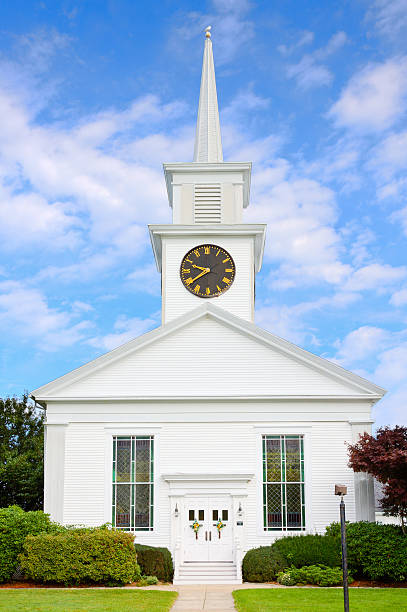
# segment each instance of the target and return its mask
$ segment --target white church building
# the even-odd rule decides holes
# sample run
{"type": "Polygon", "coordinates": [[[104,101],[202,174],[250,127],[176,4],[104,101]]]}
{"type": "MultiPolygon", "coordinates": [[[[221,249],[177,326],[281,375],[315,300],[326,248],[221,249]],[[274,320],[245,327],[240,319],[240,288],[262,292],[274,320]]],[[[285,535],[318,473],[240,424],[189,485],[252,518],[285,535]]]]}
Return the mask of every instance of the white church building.
{"type": "Polygon", "coordinates": [[[347,520],[374,520],[374,492],[371,478],[348,469],[347,444],[356,441],[359,433],[371,431],[371,408],[385,393],[380,387],[254,325],[255,278],[261,267],[267,226],[243,223],[243,213],[250,200],[251,162],[223,162],[211,37],[206,33],[194,156],[194,162],[163,164],[173,224],[149,225],[154,258],[162,278],[162,325],[32,392],[33,399],[46,408],[45,478],[45,511],[61,523],[95,526],[110,521],[115,528],[133,532],[138,543],[169,548],[174,558],[174,583],[241,583],[241,560],[246,550],[270,544],[280,536],[323,532],[326,525],[338,519],[338,498],[334,496],[334,484],[347,484],[347,520]]]}

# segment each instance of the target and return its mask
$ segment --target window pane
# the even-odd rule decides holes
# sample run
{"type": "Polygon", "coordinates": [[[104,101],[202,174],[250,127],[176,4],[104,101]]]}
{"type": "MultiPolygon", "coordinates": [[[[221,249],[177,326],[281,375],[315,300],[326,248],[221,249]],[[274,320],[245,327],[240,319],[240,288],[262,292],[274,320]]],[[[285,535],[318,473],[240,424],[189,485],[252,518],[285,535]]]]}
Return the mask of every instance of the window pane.
{"type": "Polygon", "coordinates": [[[130,528],[130,493],[131,485],[126,485],[122,484],[116,486],[116,527],[120,528],[130,528]]]}
{"type": "Polygon", "coordinates": [[[194,521],[195,519],[195,514],[194,510],[189,510],[189,519],[190,521],[194,521]]]}
{"type": "Polygon", "coordinates": [[[204,521],[204,510],[199,510],[198,513],[198,520],[200,521],[204,521]]]}
{"type": "Polygon", "coordinates": [[[298,438],[296,439],[286,439],[286,482],[299,482],[301,479],[301,472],[300,449],[300,442],[298,438]]]}
{"type": "Polygon", "coordinates": [[[212,513],[213,518],[211,519],[214,521],[218,521],[218,510],[213,510],[212,513]]]}
{"type": "Polygon", "coordinates": [[[136,482],[150,482],[150,439],[142,439],[136,438],[136,482]]]}
{"type": "Polygon", "coordinates": [[[145,530],[152,530],[153,526],[153,437],[147,436],[113,436],[113,480],[112,503],[112,524],[119,528],[126,530],[140,529],[145,530]]]}
{"type": "Polygon", "coordinates": [[[264,526],[265,530],[301,530],[305,529],[304,465],[303,436],[291,435],[270,436],[264,435],[263,440],[263,492],[264,526]]]}
{"type": "Polygon", "coordinates": [[[286,484],[287,510],[287,527],[301,527],[301,484],[286,484]]]}
{"type": "Polygon", "coordinates": [[[266,447],[267,451],[266,455],[267,471],[267,482],[281,482],[281,446],[280,439],[267,439],[266,447]]]}
{"type": "Polygon", "coordinates": [[[141,484],[143,485],[135,485],[136,489],[135,517],[135,527],[149,527],[149,493],[150,485],[141,484]]]}
{"type": "Polygon", "coordinates": [[[277,528],[282,526],[282,511],[281,488],[281,484],[275,485],[267,485],[267,526],[277,528]]]}
{"type": "Polygon", "coordinates": [[[228,510],[222,510],[222,521],[228,521],[228,510]]]}
{"type": "Polygon", "coordinates": [[[130,472],[131,450],[131,442],[130,438],[128,439],[117,439],[117,450],[116,473],[116,482],[130,482],[130,472]]]}

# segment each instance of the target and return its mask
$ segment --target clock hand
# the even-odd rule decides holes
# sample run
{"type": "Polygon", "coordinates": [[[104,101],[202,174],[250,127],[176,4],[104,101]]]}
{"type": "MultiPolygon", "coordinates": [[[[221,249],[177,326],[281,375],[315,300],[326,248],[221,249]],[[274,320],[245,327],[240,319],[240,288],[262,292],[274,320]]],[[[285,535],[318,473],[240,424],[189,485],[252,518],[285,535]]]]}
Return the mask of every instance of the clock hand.
{"type": "Polygon", "coordinates": [[[193,267],[197,269],[203,270],[205,271],[209,269],[202,267],[201,267],[194,264],[192,264],[192,268],[193,267]]]}
{"type": "Polygon", "coordinates": [[[191,282],[191,284],[201,277],[210,272],[210,270],[209,268],[205,268],[202,272],[195,277],[191,282]]]}

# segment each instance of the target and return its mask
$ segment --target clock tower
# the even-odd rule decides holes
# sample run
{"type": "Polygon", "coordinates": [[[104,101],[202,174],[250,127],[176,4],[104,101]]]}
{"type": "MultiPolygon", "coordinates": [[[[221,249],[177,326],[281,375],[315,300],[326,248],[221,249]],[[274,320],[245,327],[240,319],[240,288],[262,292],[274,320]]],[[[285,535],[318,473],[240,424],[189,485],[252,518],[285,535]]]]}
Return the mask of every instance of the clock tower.
{"type": "Polygon", "coordinates": [[[162,324],[166,323],[200,305],[203,301],[210,300],[231,313],[249,321],[254,321],[255,276],[261,267],[265,236],[265,224],[242,224],[242,210],[249,205],[251,169],[251,162],[224,162],[223,157],[210,27],[206,32],[193,163],[165,163],[164,168],[169,204],[173,212],[173,223],[164,225],[150,225],[149,229],[157,266],[162,276],[162,324]]]}

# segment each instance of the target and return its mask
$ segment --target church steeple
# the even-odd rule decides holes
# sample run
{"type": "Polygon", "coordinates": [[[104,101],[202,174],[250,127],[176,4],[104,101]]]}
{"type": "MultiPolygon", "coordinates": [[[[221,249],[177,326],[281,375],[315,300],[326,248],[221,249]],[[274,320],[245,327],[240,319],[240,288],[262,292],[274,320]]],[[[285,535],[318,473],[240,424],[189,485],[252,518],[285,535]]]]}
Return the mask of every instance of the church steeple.
{"type": "Polygon", "coordinates": [[[194,155],[194,162],[209,163],[218,163],[223,161],[219,115],[214,64],[210,28],[211,30],[211,26],[206,28],[206,34],[202,70],[198,113],[195,142],[194,155]]]}
{"type": "Polygon", "coordinates": [[[240,224],[242,220],[242,213],[249,203],[251,164],[247,162],[223,162],[220,126],[210,26],[206,28],[199,102],[193,162],[164,163],[164,167],[169,203],[173,211],[173,224],[211,226],[225,224],[240,224]]]}

